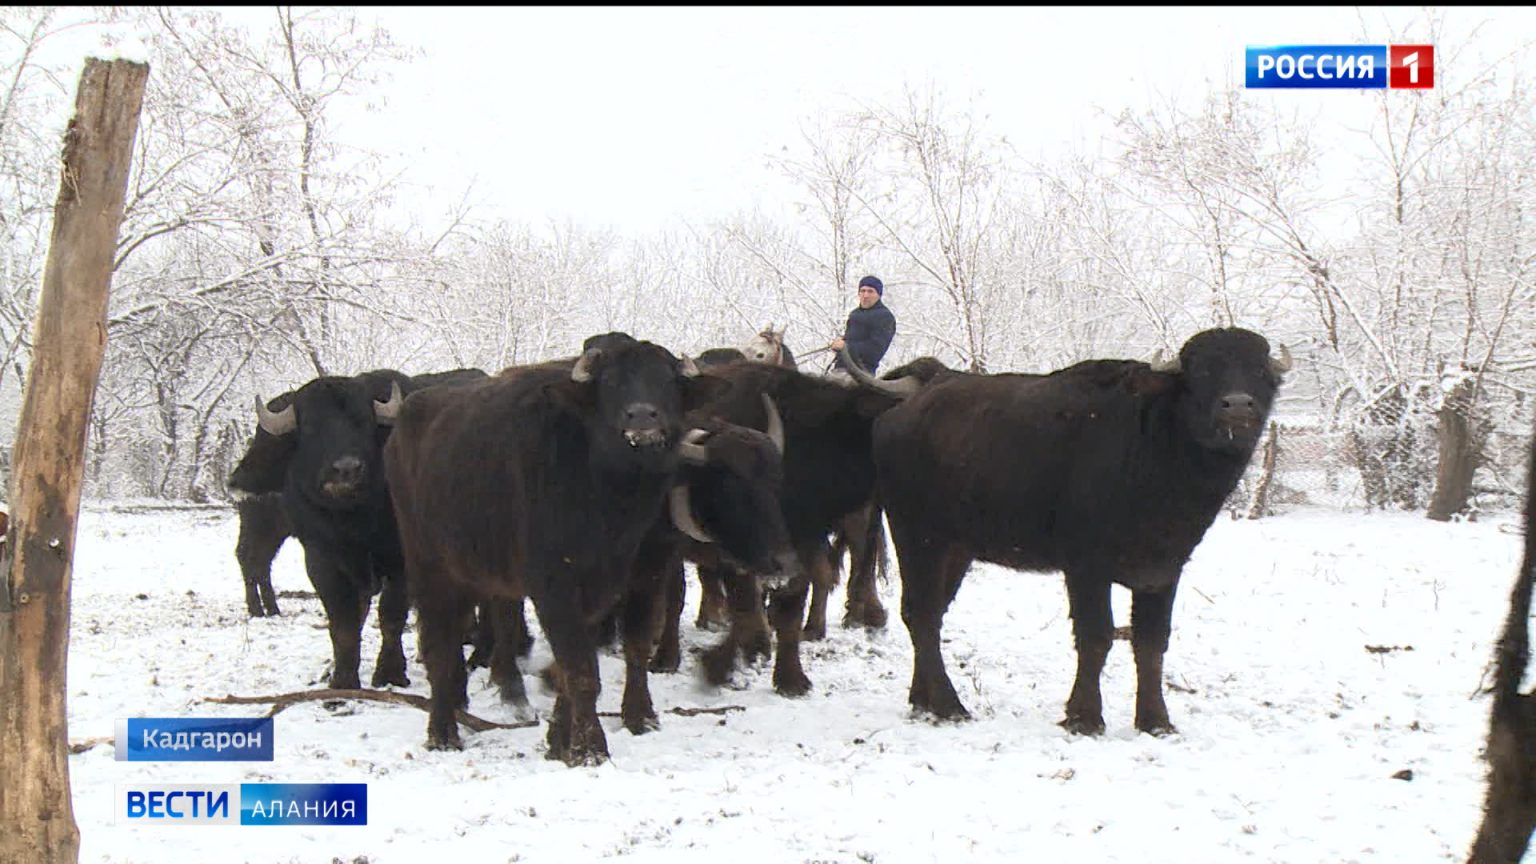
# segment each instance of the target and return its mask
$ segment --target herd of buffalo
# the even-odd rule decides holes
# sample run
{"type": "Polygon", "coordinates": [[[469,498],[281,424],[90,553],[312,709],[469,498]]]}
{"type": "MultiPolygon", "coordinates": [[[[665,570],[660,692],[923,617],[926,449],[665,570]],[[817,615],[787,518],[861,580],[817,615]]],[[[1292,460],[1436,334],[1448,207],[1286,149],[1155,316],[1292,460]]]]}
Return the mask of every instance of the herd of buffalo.
{"type": "Polygon", "coordinates": [[[902,582],[900,613],[915,651],[910,704],[942,719],[969,716],[946,672],[940,637],[944,615],[973,560],[1065,575],[1078,662],[1062,725],[1088,735],[1104,730],[1100,677],[1114,637],[1110,585],[1132,591],[1131,637],[1137,673],[1135,728],[1156,735],[1174,730],[1163,696],[1163,661],[1180,571],[1246,469],[1291,358],[1254,332],[1234,327],[1198,332],[1171,359],[1086,361],[1048,374],[972,374],[923,358],[875,378],[856,369],[852,380],[806,374],[771,328],[743,349],[713,349],[695,360],[618,332],[590,337],[576,356],[487,373],[467,369],[413,377],[391,370],[321,377],[257,405],[258,429],[229,483],[241,497],[238,551],[251,615],[277,615],[269,565],[285,537],[297,537],[330,626],[333,688],[358,688],[362,626],[375,595],[382,639],[372,686],[409,684],[402,636],[409,608],[416,609],[419,653],[430,687],[429,748],[461,747],[456,711],[467,706],[468,665],[485,663],[504,700],[527,706],[518,658],[531,644],[523,609],[529,600],[554,659],[546,673],[557,694],[547,734],[548,756],[574,765],[602,762],[609,753],[597,711],[599,646],[620,637],[627,672],[620,715],[632,734],[656,728],[647,674],[678,670],[685,560],[694,562],[704,588],[699,620],[728,626],[728,635],[701,658],[703,675],[722,683],[741,656],[772,655],[774,688],[790,697],[810,690],[798,643],[825,634],[826,596],[850,552],[846,624],[879,627],[886,621],[874,580],[884,570],[887,523],[902,582]]]}

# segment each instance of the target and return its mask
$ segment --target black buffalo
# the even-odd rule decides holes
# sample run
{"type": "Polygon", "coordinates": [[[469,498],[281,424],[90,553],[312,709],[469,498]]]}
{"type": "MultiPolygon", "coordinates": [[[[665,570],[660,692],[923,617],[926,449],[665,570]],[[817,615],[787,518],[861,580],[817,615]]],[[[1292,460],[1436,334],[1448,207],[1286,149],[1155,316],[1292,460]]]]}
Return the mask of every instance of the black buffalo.
{"type": "MultiPolygon", "coordinates": [[[[357,688],[359,683],[361,629],[373,596],[378,593],[382,642],[372,678],[373,686],[409,684],[401,642],[408,606],[396,529],[381,462],[382,449],[406,394],[437,384],[457,383],[486,377],[477,369],[411,377],[393,370],[377,370],[350,377],[324,375],[288,394],[287,404],[275,409],[257,398],[259,430],[230,480],[230,488],[251,497],[279,493],[286,526],[278,519],[261,526],[266,533],[242,526],[242,542],[236,546],[244,570],[248,558],[264,556],[267,568],[287,529],[304,545],[306,570],[326,611],[333,651],[332,688],[357,688]]],[[[254,511],[243,508],[240,515],[270,516],[270,508],[259,504],[254,511]]]]}
{"type": "MultiPolygon", "coordinates": [[[[431,690],[427,746],[461,748],[454,711],[465,699],[465,677],[457,627],[476,600],[531,600],[556,660],[556,702],[548,733],[548,757],[576,764],[607,760],[607,743],[595,711],[599,682],[592,626],[628,595],[649,598],[625,605],[627,671],[642,674],[650,643],[654,586],[635,586],[637,580],[667,567],[665,545],[653,542],[667,516],[667,501],[681,469],[684,413],[718,394],[724,385],[659,346],[626,338],[588,349],[568,371],[542,367],[461,387],[431,389],[408,399],[385,455],[431,690]]],[[[625,688],[626,726],[642,730],[651,707],[625,688]]]]}
{"type": "Polygon", "coordinates": [[[280,493],[244,496],[237,501],[239,527],[236,548],[236,557],[241,570],[249,617],[279,616],[280,611],[271,581],[271,564],[284,541],[293,534],[280,493]]]}
{"type": "MultiPolygon", "coordinates": [[[[834,527],[827,555],[830,566],[813,568],[810,603],[800,635],[809,642],[825,638],[827,598],[840,579],[845,552],[850,563],[843,626],[884,627],[888,616],[880,600],[876,580],[884,577],[887,567],[884,526],[880,511],[870,504],[844,515],[834,527]]],[[[746,597],[727,598],[727,585],[731,575],[723,568],[708,561],[699,561],[699,575],[703,590],[696,627],[713,627],[728,624],[737,632],[743,623],[736,619],[746,609],[761,621],[760,604],[749,603],[746,597]]],[[[705,370],[737,362],[752,362],[793,369],[799,368],[793,352],[784,342],[785,330],[769,326],[741,348],[712,348],[699,355],[699,366],[705,370]]],[[[754,629],[752,654],[766,653],[766,628],[750,622],[747,626],[754,629]]]]}
{"type": "Polygon", "coordinates": [[[1150,734],[1173,731],[1162,692],[1163,657],[1168,644],[1172,605],[1181,569],[1239,480],[1259,438],[1289,357],[1274,360],[1262,335],[1236,328],[1199,332],[1184,345],[1176,361],[1154,366],[1138,361],[1094,360],[1042,376],[941,374],[875,423],[873,446],[878,472],[878,498],[889,518],[903,585],[901,613],[915,649],[910,704],[944,718],[968,717],[944,668],[940,647],[942,619],[973,559],[1017,569],[1064,571],[1078,657],[1077,675],[1062,724],[1071,731],[1091,734],[1104,730],[1099,678],[1114,635],[1109,586],[1118,583],[1132,589],[1132,640],[1138,676],[1135,727],[1150,734]]]}
{"type": "MultiPolygon", "coordinates": [[[[806,597],[812,580],[831,582],[827,536],[868,507],[874,490],[874,466],[870,453],[871,426],[877,416],[899,402],[897,397],[776,366],[753,362],[725,364],[705,371],[704,377],[731,384],[723,396],[701,407],[693,417],[710,417],[753,428],[764,428],[763,395],[770,397],[782,416],[784,436],[782,511],[802,572],[774,594],[771,615],[778,642],[773,675],[774,688],[783,695],[803,695],[812,686],[800,663],[799,651],[806,597]]],[[[742,585],[732,593],[732,606],[743,611],[753,608],[755,585],[742,585]]],[[[706,667],[711,680],[718,684],[729,671],[729,665],[706,667]]],[[[729,574],[732,579],[752,581],[754,573],[737,571],[729,574]]],[[[867,548],[876,548],[866,536],[867,548]]]]}

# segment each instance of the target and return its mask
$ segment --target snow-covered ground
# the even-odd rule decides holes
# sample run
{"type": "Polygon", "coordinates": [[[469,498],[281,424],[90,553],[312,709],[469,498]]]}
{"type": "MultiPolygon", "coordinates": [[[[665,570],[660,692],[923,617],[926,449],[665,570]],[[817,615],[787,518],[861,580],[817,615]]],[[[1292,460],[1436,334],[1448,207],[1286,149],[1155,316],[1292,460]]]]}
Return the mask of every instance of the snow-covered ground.
{"type": "MultiPolygon", "coordinates": [[[[1128,643],[1117,644],[1104,675],[1106,736],[1077,739],[1057,727],[1075,666],[1061,577],[975,567],[946,618],[945,651],[952,676],[975,721],[938,725],[908,716],[911,646],[896,613],[899,582],[881,587],[893,620],[883,634],[842,630],[840,590],[827,642],[806,646],[814,693],[795,702],[774,695],[766,666],[742,672],[737,686],[710,693],[696,684],[696,658],[686,655],[682,674],[651,678],[662,729],[636,738],[608,719],[611,764],[575,770],[542,758],[543,728],[471,733],[461,754],[425,751],[425,713],[404,705],[356,704],[334,712],[312,702],[277,715],[272,763],[118,763],[105,745],[70,758],[83,862],[578,861],[614,856],[647,861],[784,861],[1405,862],[1461,859],[1475,829],[1484,785],[1479,753],[1489,702],[1475,695],[1501,622],[1520,547],[1513,516],[1446,526],[1408,515],[1309,512],[1253,522],[1218,521],[1184,572],[1167,666],[1169,707],[1180,734],[1158,740],[1132,730],[1134,672],[1128,643]],[[367,782],[369,823],[365,828],[115,826],[116,784],[118,783],[367,782]],[[745,705],[741,713],[681,717],[667,708],[745,705]]],[[[132,716],[255,716],[264,709],[202,704],[204,697],[322,687],[330,649],[318,600],[282,598],[282,618],[247,620],[233,550],[237,524],[233,511],[116,512],[88,507],[82,518],[76,560],[68,694],[72,739],[111,735],[115,720],[132,716]]],[[[278,591],[309,591],[298,544],[290,540],[273,569],[278,591]]],[[[479,669],[469,683],[473,714],[512,721],[479,669]]],[[[600,709],[617,711],[623,663],[605,655],[600,709]]],[[[691,580],[684,640],[699,647],[719,637],[692,627],[697,587],[691,580]]],[[[428,692],[409,631],[411,692],[428,692]]],[[[379,641],[370,615],[362,674],[366,682],[379,641]]],[[[546,713],[553,700],[529,678],[534,705],[546,713]]],[[[1115,590],[1117,621],[1128,624],[1128,593],[1115,590]]],[[[529,668],[549,657],[541,642],[529,668]]]]}

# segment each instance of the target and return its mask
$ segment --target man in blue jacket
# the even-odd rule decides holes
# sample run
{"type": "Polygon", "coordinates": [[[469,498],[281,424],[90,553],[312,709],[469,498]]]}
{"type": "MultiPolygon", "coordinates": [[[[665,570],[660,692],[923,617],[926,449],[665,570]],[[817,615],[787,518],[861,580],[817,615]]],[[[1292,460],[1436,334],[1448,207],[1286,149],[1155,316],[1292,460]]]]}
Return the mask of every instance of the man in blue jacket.
{"type": "MultiPolygon", "coordinates": [[[[843,337],[834,339],[829,346],[834,352],[846,346],[850,355],[870,374],[875,374],[881,360],[887,351],[895,334],[896,324],[894,315],[883,303],[883,282],[871,274],[860,279],[858,290],[858,307],[850,312],[843,337]]],[[[834,363],[834,374],[846,374],[843,358],[838,353],[834,363]]]]}

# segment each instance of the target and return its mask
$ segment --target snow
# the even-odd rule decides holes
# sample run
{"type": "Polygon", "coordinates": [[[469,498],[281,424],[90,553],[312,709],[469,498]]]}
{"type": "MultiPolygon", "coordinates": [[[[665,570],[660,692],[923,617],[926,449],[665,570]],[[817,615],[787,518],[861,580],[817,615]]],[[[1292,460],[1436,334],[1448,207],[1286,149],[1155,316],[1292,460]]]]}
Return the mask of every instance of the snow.
{"type": "MultiPolygon", "coordinates": [[[[880,861],[1010,860],[1347,862],[1461,860],[1480,816],[1487,698],[1475,695],[1504,615],[1521,542],[1512,517],[1443,525],[1412,515],[1311,511],[1256,522],[1220,520],[1184,571],[1166,670],[1170,711],[1180,734],[1159,740],[1133,731],[1134,672],[1128,643],[1116,643],[1104,675],[1106,735],[1076,738],[1057,727],[1075,666],[1061,577],[976,566],[946,618],[945,660],[974,721],[939,725],[909,715],[910,643],[896,613],[899,581],[882,586],[892,625],[874,636],[840,628],[841,591],[827,642],[806,645],[805,663],[816,689],[801,701],[774,695],[767,666],[745,670],[733,686],[712,693],[696,683],[696,659],[685,652],[683,673],[650,679],[663,728],[638,738],[606,719],[612,763],[578,770],[542,758],[544,728],[464,733],[465,752],[425,751],[426,714],[408,706],[351,703],[337,712],[309,702],[277,715],[272,763],[118,763],[105,745],[69,759],[84,862],[322,861],[415,862],[449,849],[458,861],[573,861],[621,855],[631,861],[880,861]],[[364,827],[178,827],[114,824],[113,787],[132,783],[367,782],[370,823],[364,827]],[[667,708],[745,705],[742,712],[682,718],[667,708]]],[[[281,598],[283,618],[247,620],[233,551],[237,522],[232,509],[121,512],[90,506],[82,515],[76,559],[68,697],[72,740],[112,734],[115,720],[132,716],[256,716],[262,709],[201,703],[204,697],[321,687],[331,651],[317,599],[281,598]]],[[[298,544],[290,540],[273,567],[278,591],[309,591],[298,544]]],[[[513,721],[479,669],[470,681],[471,712],[492,720],[513,721]]],[[[603,655],[600,710],[617,711],[623,669],[616,655],[603,655]]],[[[698,586],[692,580],[683,634],[688,647],[712,644],[720,636],[692,628],[698,586]]],[[[370,615],[361,674],[370,675],[379,637],[370,615]]],[[[411,692],[428,692],[409,631],[411,692]]],[[[528,679],[535,707],[547,714],[553,699],[528,679]]],[[[1128,624],[1128,594],[1116,589],[1116,620],[1128,624]]],[[[526,670],[543,666],[549,651],[540,641],[526,670]]]]}

